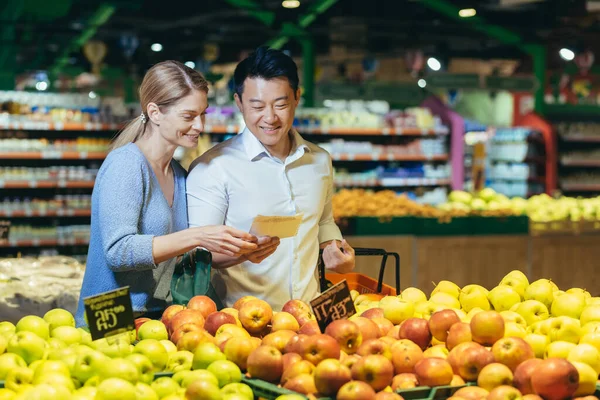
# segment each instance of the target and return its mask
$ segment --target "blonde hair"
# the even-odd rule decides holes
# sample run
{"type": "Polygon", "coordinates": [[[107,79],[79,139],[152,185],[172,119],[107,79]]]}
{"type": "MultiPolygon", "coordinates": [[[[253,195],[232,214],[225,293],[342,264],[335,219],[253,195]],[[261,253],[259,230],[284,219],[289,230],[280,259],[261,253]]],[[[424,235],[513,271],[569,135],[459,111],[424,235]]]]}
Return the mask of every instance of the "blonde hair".
{"type": "Polygon", "coordinates": [[[135,142],[143,136],[146,131],[146,125],[148,120],[147,107],[149,103],[154,103],[164,112],[171,106],[190,94],[194,90],[200,90],[208,92],[208,83],[202,74],[192,69],[177,61],[167,60],[156,64],[149,69],[145,75],[139,90],[139,97],[142,110],[142,114],[128,123],[115,137],[111,143],[110,150],[113,150],[129,143],[135,142]]]}

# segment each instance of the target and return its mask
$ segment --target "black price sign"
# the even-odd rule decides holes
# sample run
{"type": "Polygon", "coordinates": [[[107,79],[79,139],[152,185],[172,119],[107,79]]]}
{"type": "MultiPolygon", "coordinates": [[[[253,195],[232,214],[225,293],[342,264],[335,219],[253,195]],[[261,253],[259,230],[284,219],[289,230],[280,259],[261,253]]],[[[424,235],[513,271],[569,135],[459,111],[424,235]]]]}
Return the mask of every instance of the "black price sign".
{"type": "Polygon", "coordinates": [[[324,291],[321,295],[310,302],[312,308],[320,328],[321,332],[324,332],[326,327],[335,320],[348,318],[356,313],[353,301],[346,280],[344,280],[324,291]]]}
{"type": "Polygon", "coordinates": [[[10,221],[4,220],[0,220],[0,242],[8,239],[11,223],[10,221]]]}
{"type": "Polygon", "coordinates": [[[129,291],[129,287],[124,287],[112,291],[85,298],[84,301],[85,312],[88,323],[88,327],[93,340],[104,338],[133,330],[135,327],[133,313],[129,291]]]}

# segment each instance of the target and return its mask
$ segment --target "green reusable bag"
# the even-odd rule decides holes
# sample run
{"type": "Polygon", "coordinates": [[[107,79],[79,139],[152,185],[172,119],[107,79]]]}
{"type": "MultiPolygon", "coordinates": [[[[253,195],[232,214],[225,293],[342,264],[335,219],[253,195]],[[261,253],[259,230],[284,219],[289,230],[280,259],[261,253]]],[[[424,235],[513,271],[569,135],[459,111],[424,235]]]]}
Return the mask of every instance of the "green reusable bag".
{"type": "Polygon", "coordinates": [[[185,253],[180,262],[175,267],[171,283],[171,293],[173,300],[173,304],[177,304],[186,305],[192,297],[199,295],[205,295],[211,298],[216,304],[219,311],[224,307],[215,290],[211,282],[212,255],[208,250],[197,248],[189,252],[185,253]]]}

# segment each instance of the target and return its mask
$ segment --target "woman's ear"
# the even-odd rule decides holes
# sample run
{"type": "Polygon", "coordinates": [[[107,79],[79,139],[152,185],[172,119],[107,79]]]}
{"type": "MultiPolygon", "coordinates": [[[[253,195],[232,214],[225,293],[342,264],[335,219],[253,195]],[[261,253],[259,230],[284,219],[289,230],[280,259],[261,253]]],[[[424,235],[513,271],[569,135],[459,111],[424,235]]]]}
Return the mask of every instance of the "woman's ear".
{"type": "Polygon", "coordinates": [[[162,114],[157,104],[153,103],[149,103],[146,110],[149,120],[156,125],[160,125],[162,114]]]}

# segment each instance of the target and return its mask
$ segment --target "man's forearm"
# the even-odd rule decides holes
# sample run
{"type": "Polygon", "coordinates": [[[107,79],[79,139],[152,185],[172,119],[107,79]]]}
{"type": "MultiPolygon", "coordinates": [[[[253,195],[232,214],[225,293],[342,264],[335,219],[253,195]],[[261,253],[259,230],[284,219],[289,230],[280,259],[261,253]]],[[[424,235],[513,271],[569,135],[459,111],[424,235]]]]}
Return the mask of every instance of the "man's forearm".
{"type": "Polygon", "coordinates": [[[232,266],[237,265],[247,260],[245,256],[235,257],[228,256],[223,254],[219,254],[213,253],[212,262],[212,266],[216,269],[223,269],[228,268],[232,266]]]}

